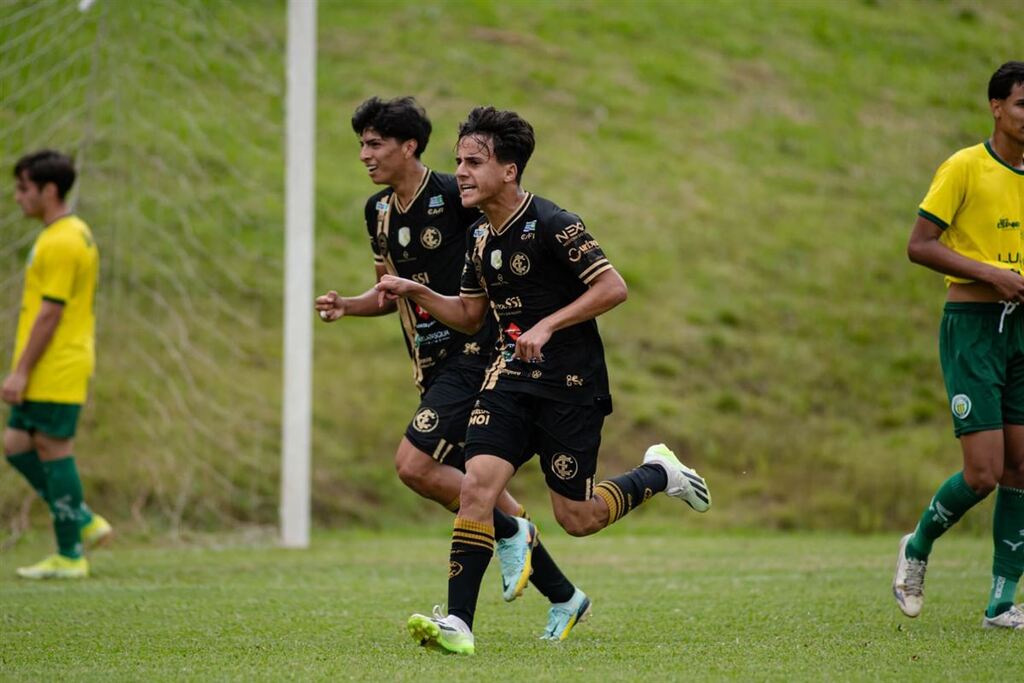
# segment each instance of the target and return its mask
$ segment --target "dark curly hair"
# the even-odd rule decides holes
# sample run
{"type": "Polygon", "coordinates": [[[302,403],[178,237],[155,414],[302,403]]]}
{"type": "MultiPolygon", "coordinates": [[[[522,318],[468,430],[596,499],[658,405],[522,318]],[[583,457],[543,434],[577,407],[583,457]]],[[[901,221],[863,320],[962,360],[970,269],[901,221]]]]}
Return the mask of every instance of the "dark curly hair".
{"type": "Polygon", "coordinates": [[[531,124],[514,112],[497,110],[491,106],[473,108],[467,118],[459,127],[458,135],[460,140],[468,136],[487,138],[491,140],[496,158],[500,163],[515,163],[517,168],[516,182],[521,182],[522,175],[535,147],[534,129],[531,124]]]}
{"type": "Polygon", "coordinates": [[[377,97],[371,97],[358,106],[352,116],[351,123],[356,135],[360,135],[370,127],[384,137],[397,138],[401,143],[413,138],[418,144],[413,156],[419,158],[427,146],[432,129],[432,125],[422,106],[410,95],[385,101],[377,97]]]}

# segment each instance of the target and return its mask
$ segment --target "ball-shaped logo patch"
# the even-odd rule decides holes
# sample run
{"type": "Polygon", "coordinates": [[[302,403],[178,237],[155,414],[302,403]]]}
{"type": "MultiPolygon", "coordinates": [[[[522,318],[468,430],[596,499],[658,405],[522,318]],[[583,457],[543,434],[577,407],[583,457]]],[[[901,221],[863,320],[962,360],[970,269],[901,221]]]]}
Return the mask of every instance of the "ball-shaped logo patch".
{"type": "Polygon", "coordinates": [[[972,404],[970,398],[964,394],[956,394],[951,401],[951,409],[954,416],[962,420],[967,418],[971,412],[972,404]]]}

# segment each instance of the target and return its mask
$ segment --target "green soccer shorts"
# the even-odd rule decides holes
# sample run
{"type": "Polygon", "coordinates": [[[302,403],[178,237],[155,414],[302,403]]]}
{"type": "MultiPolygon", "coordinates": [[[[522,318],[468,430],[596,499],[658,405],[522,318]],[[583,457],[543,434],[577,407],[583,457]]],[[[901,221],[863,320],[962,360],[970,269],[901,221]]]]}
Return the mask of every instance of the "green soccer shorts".
{"type": "Polygon", "coordinates": [[[945,304],[939,335],[940,359],[956,436],[987,430],[1002,429],[1004,424],[1024,424],[1024,310],[1015,310],[1001,303],[969,303],[951,302],[945,304]]]}
{"type": "Polygon", "coordinates": [[[75,434],[82,405],[64,403],[25,401],[21,404],[12,406],[9,418],[7,423],[10,428],[28,432],[33,434],[37,432],[56,439],[71,439],[75,434]]]}

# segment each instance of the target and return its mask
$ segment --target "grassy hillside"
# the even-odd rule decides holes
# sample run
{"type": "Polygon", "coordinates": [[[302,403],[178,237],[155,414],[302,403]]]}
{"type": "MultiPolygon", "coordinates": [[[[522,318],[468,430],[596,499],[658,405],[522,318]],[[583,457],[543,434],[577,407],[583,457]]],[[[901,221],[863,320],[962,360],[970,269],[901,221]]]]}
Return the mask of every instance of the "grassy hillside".
{"type": "MultiPolygon", "coordinates": [[[[908,527],[935,486],[959,461],[938,368],[935,335],[943,297],[941,279],[907,263],[903,249],[915,210],[937,165],[954,149],[980,141],[991,132],[984,85],[998,63],[1019,56],[1014,39],[1024,26],[1015,2],[499,3],[320,3],[316,287],[355,293],[371,284],[372,264],[360,216],[372,185],[365,179],[348,122],[352,109],[369,95],[415,94],[430,112],[436,129],[424,160],[438,170],[450,170],[456,123],[477,103],[516,109],[534,124],[539,142],[523,184],[582,215],[630,286],[630,301],[601,319],[617,407],[605,427],[602,473],[613,473],[635,463],[650,441],[665,440],[705,473],[715,490],[717,511],[699,525],[869,529],[908,527]]],[[[279,117],[284,13],[281,3],[192,3],[108,4],[104,47],[110,76],[98,115],[102,177],[141,198],[115,212],[120,194],[94,193],[93,210],[106,220],[108,295],[95,400],[81,440],[84,468],[115,514],[153,523],[270,522],[276,509],[281,214],[279,117]]],[[[380,521],[412,512],[443,516],[405,492],[391,471],[391,452],[416,402],[396,320],[376,319],[316,327],[315,509],[321,521],[380,521]]],[[[25,497],[10,472],[0,473],[0,510],[12,515],[25,497]]],[[[515,490],[534,505],[547,504],[533,466],[515,490]]],[[[984,513],[967,521],[985,527],[984,513]]]]}

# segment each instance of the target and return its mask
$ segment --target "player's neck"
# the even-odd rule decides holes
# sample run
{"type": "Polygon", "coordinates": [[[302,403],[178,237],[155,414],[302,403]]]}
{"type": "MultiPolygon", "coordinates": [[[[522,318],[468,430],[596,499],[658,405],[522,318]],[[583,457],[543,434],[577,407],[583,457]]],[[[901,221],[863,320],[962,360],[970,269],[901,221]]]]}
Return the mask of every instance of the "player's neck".
{"type": "Polygon", "coordinates": [[[997,129],[989,140],[991,149],[1008,165],[1016,169],[1024,169],[1024,144],[1012,139],[997,129]]]}
{"type": "Polygon", "coordinates": [[[44,226],[48,226],[60,219],[70,214],[70,211],[65,203],[61,202],[45,208],[41,217],[44,226]]]}
{"type": "Polygon", "coordinates": [[[509,187],[509,189],[501,192],[492,199],[480,207],[490,224],[495,229],[501,228],[511,215],[518,209],[527,193],[517,184],[509,187]]]}
{"type": "Polygon", "coordinates": [[[417,159],[414,164],[410,164],[407,171],[391,186],[403,206],[408,206],[413,199],[424,177],[427,172],[427,168],[417,159]]]}

